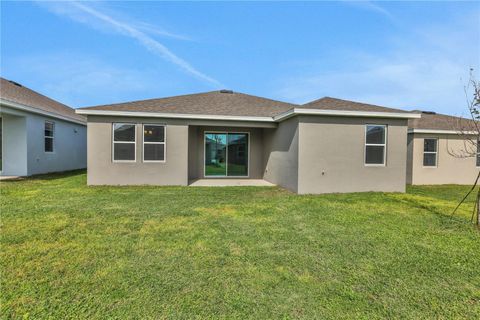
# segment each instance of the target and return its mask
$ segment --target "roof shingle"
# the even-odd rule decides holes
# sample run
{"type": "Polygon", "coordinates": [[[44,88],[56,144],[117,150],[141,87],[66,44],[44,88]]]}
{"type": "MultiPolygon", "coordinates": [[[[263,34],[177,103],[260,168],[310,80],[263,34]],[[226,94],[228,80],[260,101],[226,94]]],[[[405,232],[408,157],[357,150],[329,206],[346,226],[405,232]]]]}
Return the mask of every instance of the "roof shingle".
{"type": "Polygon", "coordinates": [[[84,116],[76,114],[74,109],[69,107],[66,105],[45,96],[39,93],[19,84],[0,77],[0,98],[11,102],[16,103],[51,113],[74,120],[82,122],[87,121],[84,116]]]}
{"type": "Polygon", "coordinates": [[[410,119],[407,126],[411,129],[437,130],[462,131],[475,131],[475,125],[473,120],[464,118],[447,115],[428,112],[423,112],[415,110],[414,112],[421,113],[421,118],[415,119],[410,119]]]}
{"type": "Polygon", "coordinates": [[[324,97],[317,100],[304,104],[300,106],[301,108],[316,109],[330,110],[353,111],[377,112],[404,113],[408,113],[408,111],[403,110],[384,107],[381,106],[363,103],[340,99],[329,97],[324,97]]]}
{"type": "Polygon", "coordinates": [[[214,115],[239,116],[247,116],[270,117],[289,110],[297,105],[241,93],[222,90],[203,93],[192,94],[162,98],[137,101],[89,107],[80,109],[111,111],[144,112],[161,113],[191,114],[214,115]]]}

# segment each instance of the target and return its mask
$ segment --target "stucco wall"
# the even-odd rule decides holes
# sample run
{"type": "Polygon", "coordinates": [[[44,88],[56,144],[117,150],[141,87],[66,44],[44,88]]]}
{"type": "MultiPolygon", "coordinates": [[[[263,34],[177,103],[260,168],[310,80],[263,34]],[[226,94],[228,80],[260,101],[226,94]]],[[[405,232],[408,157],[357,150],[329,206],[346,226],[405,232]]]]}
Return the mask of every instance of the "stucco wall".
{"type": "Polygon", "coordinates": [[[430,184],[469,184],[473,183],[478,173],[479,168],[476,167],[476,160],[474,156],[464,158],[460,157],[456,157],[450,153],[459,153],[465,150],[465,144],[463,138],[454,134],[425,134],[413,133],[415,134],[408,134],[412,136],[412,146],[411,161],[409,161],[409,179],[411,184],[421,185],[430,184]],[[423,167],[423,150],[425,138],[438,138],[438,144],[437,167],[423,167]]]}
{"type": "Polygon", "coordinates": [[[203,175],[200,172],[201,163],[199,163],[199,157],[201,157],[201,151],[199,150],[201,141],[200,135],[201,135],[200,127],[196,126],[189,126],[188,151],[188,176],[189,180],[194,180],[199,178],[203,175]]]}
{"type": "Polygon", "coordinates": [[[86,126],[54,118],[2,106],[1,110],[4,120],[3,141],[5,145],[3,149],[4,155],[5,170],[2,171],[2,175],[30,175],[86,168],[87,164],[87,144],[86,135],[87,133],[86,126]],[[50,153],[46,153],[44,147],[44,129],[45,121],[52,121],[54,124],[54,152],[50,153]]]}
{"type": "Polygon", "coordinates": [[[297,192],[298,188],[298,150],[299,146],[298,117],[294,117],[280,123],[277,129],[264,129],[264,179],[272,183],[276,184],[292,191],[297,192]]]}
{"type": "Polygon", "coordinates": [[[26,117],[2,113],[1,115],[2,119],[2,175],[9,176],[24,176],[28,174],[27,165],[27,152],[26,117]]]}
{"type": "Polygon", "coordinates": [[[408,184],[412,184],[412,176],[413,156],[413,136],[412,134],[408,134],[407,141],[407,172],[406,183],[408,184]]]}
{"type": "Polygon", "coordinates": [[[57,119],[44,117],[39,115],[31,115],[27,117],[27,139],[28,161],[28,175],[71,170],[86,168],[87,165],[86,160],[87,143],[86,136],[86,126],[57,119]],[[44,145],[44,131],[45,121],[50,121],[54,122],[54,151],[51,153],[45,152],[44,145]]]}
{"type": "Polygon", "coordinates": [[[375,191],[396,192],[404,192],[406,180],[407,128],[407,120],[395,119],[328,117],[321,117],[301,116],[299,120],[299,134],[298,193],[322,193],[375,191]],[[387,125],[387,153],[385,166],[368,166],[364,165],[365,147],[365,124],[378,124],[387,125]]]}
{"type": "Polygon", "coordinates": [[[243,124],[215,122],[207,123],[177,119],[137,118],[115,117],[98,117],[90,116],[88,128],[88,184],[133,184],[186,185],[189,179],[203,178],[204,159],[203,154],[204,143],[203,137],[204,131],[250,132],[250,178],[261,178],[293,191],[303,193],[357,192],[365,191],[404,191],[406,179],[407,141],[407,121],[399,119],[381,119],[330,117],[294,117],[280,123],[261,128],[248,127],[248,123],[243,124]],[[112,163],[112,122],[137,123],[137,159],[135,163],[112,163]],[[167,144],[166,163],[142,163],[141,123],[162,123],[167,125],[167,144]],[[365,131],[365,124],[384,124],[388,126],[386,166],[370,167],[364,165],[365,131]]]}
{"type": "Polygon", "coordinates": [[[89,185],[188,185],[188,125],[181,122],[166,119],[152,118],[89,117],[87,138],[88,142],[88,161],[87,180],[89,185]],[[136,123],[136,162],[120,163],[112,161],[112,122],[131,123],[136,123]],[[149,124],[166,124],[166,162],[144,163],[142,153],[142,123],[149,124]]]}

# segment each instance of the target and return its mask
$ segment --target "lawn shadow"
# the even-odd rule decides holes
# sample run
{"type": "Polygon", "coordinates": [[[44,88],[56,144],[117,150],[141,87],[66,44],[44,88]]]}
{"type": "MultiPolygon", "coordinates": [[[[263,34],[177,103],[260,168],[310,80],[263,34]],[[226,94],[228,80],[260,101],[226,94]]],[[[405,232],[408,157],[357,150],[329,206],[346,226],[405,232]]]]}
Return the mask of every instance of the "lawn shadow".
{"type": "MultiPolygon", "coordinates": [[[[456,204],[450,208],[449,206],[441,207],[437,205],[430,205],[424,202],[429,199],[423,195],[421,196],[428,199],[419,199],[411,197],[404,197],[400,198],[396,197],[388,197],[399,203],[407,204],[412,207],[418,209],[429,212],[434,215],[441,220],[442,224],[444,223],[451,224],[452,222],[463,225],[469,221],[469,220],[459,214],[452,214],[454,208],[456,204]]],[[[431,197],[432,201],[437,200],[435,197],[431,197]]],[[[464,206],[468,203],[466,203],[462,206],[464,206]]]]}
{"type": "Polygon", "coordinates": [[[53,180],[71,177],[79,175],[84,174],[86,173],[86,169],[76,169],[78,170],[74,170],[58,172],[42,174],[35,175],[15,178],[11,179],[3,180],[0,182],[5,183],[9,183],[22,181],[35,180],[53,180]]]}

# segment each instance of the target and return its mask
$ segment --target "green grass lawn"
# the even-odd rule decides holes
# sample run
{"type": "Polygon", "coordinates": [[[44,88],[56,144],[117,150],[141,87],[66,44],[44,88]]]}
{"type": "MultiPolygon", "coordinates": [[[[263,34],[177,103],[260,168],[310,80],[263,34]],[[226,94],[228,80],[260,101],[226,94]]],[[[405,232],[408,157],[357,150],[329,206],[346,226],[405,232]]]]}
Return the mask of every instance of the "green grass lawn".
{"type": "Polygon", "coordinates": [[[455,186],[410,187],[407,194],[373,193],[309,196],[299,196],[278,188],[260,187],[199,188],[187,187],[87,187],[85,173],[46,176],[22,181],[1,183],[1,255],[1,318],[100,318],[254,318],[362,318],[366,319],[403,318],[480,318],[480,233],[469,222],[471,201],[453,217],[449,214],[468,187],[455,186]]]}

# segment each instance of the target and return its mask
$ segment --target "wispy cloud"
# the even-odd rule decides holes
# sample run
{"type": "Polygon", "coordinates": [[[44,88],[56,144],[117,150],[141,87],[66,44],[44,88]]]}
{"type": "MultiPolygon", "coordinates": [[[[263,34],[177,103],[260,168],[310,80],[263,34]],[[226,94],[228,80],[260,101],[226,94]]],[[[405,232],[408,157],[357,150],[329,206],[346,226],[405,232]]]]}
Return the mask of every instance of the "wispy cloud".
{"type": "Polygon", "coordinates": [[[138,22],[133,24],[134,27],[145,32],[149,34],[157,35],[174,39],[188,41],[193,41],[193,39],[189,37],[188,36],[170,32],[148,23],[142,22],[138,22]]]}
{"type": "Polygon", "coordinates": [[[65,2],[61,3],[55,2],[40,3],[45,6],[53,12],[57,14],[65,16],[92,27],[92,18],[102,23],[102,27],[123,35],[135,40],[148,50],[165,60],[175,65],[185,72],[215,87],[222,87],[221,83],[217,80],[199,71],[188,62],[175,54],[168,48],[164,45],[150,36],[141,29],[146,30],[151,33],[155,33],[174,38],[183,38],[181,36],[158,29],[146,24],[135,24],[135,22],[123,21],[92,7],[80,2],[65,2]]]}
{"type": "Polygon", "coordinates": [[[344,2],[356,7],[373,12],[377,13],[386,17],[392,20],[395,20],[394,16],[387,10],[378,4],[372,1],[347,1],[349,0],[345,1],[344,2]]]}

